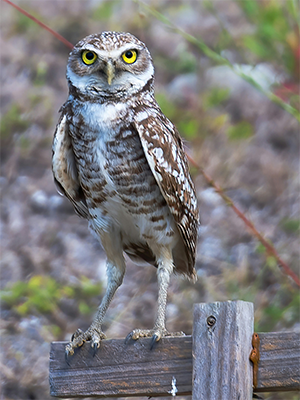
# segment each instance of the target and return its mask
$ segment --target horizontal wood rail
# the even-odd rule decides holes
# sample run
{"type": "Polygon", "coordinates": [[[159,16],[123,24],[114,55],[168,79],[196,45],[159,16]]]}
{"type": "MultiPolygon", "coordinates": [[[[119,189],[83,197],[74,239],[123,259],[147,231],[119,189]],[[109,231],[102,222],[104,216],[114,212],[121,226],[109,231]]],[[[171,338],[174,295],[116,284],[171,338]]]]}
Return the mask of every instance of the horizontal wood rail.
{"type": "MultiPolygon", "coordinates": [[[[124,344],[124,339],[103,340],[95,356],[89,344],[83,345],[66,363],[65,356],[65,342],[55,342],[51,343],[50,362],[50,392],[53,397],[116,397],[186,395],[193,394],[193,399],[201,400],[224,399],[251,399],[253,381],[252,364],[249,360],[251,349],[251,337],[245,338],[245,334],[252,323],[251,318],[253,307],[251,303],[238,301],[195,305],[194,316],[194,329],[193,336],[164,338],[150,351],[150,339],[146,338],[124,344]]],[[[293,332],[279,332],[277,333],[259,333],[260,342],[259,347],[260,357],[256,392],[285,391],[300,391],[300,334],[293,332]]]]}

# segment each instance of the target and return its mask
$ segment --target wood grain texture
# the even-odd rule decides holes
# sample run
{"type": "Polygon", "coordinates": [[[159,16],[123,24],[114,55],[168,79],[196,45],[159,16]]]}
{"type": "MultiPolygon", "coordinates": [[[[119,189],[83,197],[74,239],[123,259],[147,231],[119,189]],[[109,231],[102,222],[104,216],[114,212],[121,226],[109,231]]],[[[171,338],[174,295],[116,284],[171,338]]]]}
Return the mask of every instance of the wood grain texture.
{"type": "Polygon", "coordinates": [[[254,323],[254,312],[252,303],[240,301],[219,302],[196,304],[194,308],[193,345],[193,400],[252,400],[252,393],[253,377],[252,366],[249,359],[254,323]]]}
{"type": "Polygon", "coordinates": [[[293,391],[300,390],[300,332],[275,332],[273,333],[260,333],[260,361],[258,371],[258,385],[254,392],[283,391],[293,391]]]}
{"type": "Polygon", "coordinates": [[[96,396],[101,397],[152,396],[167,396],[172,389],[173,376],[176,380],[177,395],[190,393],[192,384],[192,340],[191,336],[184,337],[164,338],[155,345],[154,349],[150,350],[151,339],[146,338],[124,344],[124,340],[103,340],[95,358],[89,344],[82,345],[68,361],[69,365],[65,362],[65,348],[66,342],[55,342],[51,344],[50,359],[50,392],[52,396],[63,397],[87,397],[96,396]]]}
{"type": "MultiPolygon", "coordinates": [[[[141,339],[136,342],[124,343],[124,339],[110,340],[104,340],[95,357],[88,343],[77,350],[73,356],[69,358],[69,364],[66,363],[64,353],[67,342],[55,342],[51,343],[50,362],[50,375],[49,373],[51,395],[58,397],[102,397],[167,396],[172,389],[172,378],[176,378],[177,395],[192,394],[192,336],[185,337],[163,338],[150,352],[150,339],[141,339]]],[[[254,392],[287,391],[293,391],[300,390],[300,333],[290,332],[280,332],[276,333],[259,333],[260,341],[260,360],[258,374],[258,385],[254,392]]],[[[203,362],[203,374],[206,374],[211,359],[198,355],[203,362]]],[[[222,351],[217,356],[217,360],[221,367],[226,368],[222,351]]],[[[208,376],[205,386],[209,385],[210,380],[208,376]]],[[[228,379],[237,379],[228,374],[228,379]]]]}

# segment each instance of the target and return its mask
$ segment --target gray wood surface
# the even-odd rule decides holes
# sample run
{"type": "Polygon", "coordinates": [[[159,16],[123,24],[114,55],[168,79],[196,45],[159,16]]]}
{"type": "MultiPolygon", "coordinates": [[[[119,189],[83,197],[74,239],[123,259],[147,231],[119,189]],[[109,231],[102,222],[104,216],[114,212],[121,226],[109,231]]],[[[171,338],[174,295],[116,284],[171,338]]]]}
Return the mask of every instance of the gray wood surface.
{"type": "MultiPolygon", "coordinates": [[[[173,390],[177,391],[177,395],[192,394],[192,336],[176,338],[164,338],[150,351],[150,339],[143,339],[125,344],[123,339],[107,340],[103,341],[95,357],[88,343],[77,350],[73,356],[69,358],[69,364],[65,362],[64,350],[67,342],[55,342],[51,343],[50,362],[50,390],[52,396],[62,397],[89,397],[96,396],[100,397],[167,396],[173,390]]],[[[286,332],[276,333],[259,333],[260,341],[260,359],[258,374],[257,392],[300,390],[300,333],[286,332]]],[[[206,374],[210,364],[211,360],[199,355],[200,360],[204,360],[202,373],[206,374]]],[[[217,355],[218,362],[223,369],[228,362],[220,351],[217,355]]],[[[206,382],[204,386],[210,385],[210,376],[206,382]]],[[[228,380],[237,378],[229,375],[228,380]]]]}
{"type": "Polygon", "coordinates": [[[249,358],[252,346],[251,344],[254,325],[254,312],[252,303],[240,301],[229,302],[202,303],[194,305],[193,346],[193,400],[252,400],[253,373],[251,364],[249,358]]]}
{"type": "Polygon", "coordinates": [[[87,343],[75,352],[73,356],[68,359],[69,366],[66,362],[64,353],[66,342],[55,342],[51,344],[50,359],[50,392],[52,396],[63,397],[87,397],[96,396],[103,397],[152,396],[168,396],[168,392],[172,391],[172,381],[178,391],[177,395],[190,393],[192,384],[192,340],[191,336],[184,337],[164,338],[150,350],[151,339],[146,338],[124,344],[124,339],[118,340],[103,340],[94,358],[91,347],[87,343]]]}
{"type": "Polygon", "coordinates": [[[260,392],[283,391],[300,391],[300,332],[275,332],[273,333],[263,333],[259,334],[260,338],[260,361],[258,371],[258,385],[255,391],[260,392]]]}

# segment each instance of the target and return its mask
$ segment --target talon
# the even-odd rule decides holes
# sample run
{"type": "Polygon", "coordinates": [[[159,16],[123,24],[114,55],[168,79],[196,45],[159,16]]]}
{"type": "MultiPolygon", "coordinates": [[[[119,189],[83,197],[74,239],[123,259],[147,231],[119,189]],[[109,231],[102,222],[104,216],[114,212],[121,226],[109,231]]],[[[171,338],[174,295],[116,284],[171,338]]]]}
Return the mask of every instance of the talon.
{"type": "Polygon", "coordinates": [[[127,344],[128,344],[128,342],[132,339],[133,333],[134,332],[130,332],[126,337],[124,343],[127,344]]]}
{"type": "Polygon", "coordinates": [[[65,360],[67,365],[70,366],[69,360],[68,356],[69,358],[69,351],[67,350],[65,350],[65,360]]]}
{"type": "Polygon", "coordinates": [[[74,354],[74,350],[72,344],[70,343],[69,342],[65,349],[65,353],[67,356],[68,357],[73,355],[74,354]]]}
{"type": "Polygon", "coordinates": [[[66,347],[65,350],[65,360],[68,366],[70,366],[69,360],[71,355],[72,356],[74,354],[74,350],[70,342],[66,347]]]}
{"type": "Polygon", "coordinates": [[[95,328],[96,327],[91,326],[88,330],[84,332],[80,329],[77,329],[75,333],[72,336],[72,342],[68,343],[65,349],[66,349],[66,362],[68,357],[73,355],[74,353],[74,349],[77,348],[81,347],[85,342],[90,342],[91,340],[91,346],[93,349],[93,356],[95,356],[97,350],[100,346],[100,344],[101,340],[106,338],[105,334],[99,329],[95,328]]]}
{"type": "Polygon", "coordinates": [[[96,354],[99,347],[100,347],[100,343],[94,342],[91,344],[91,346],[93,350],[93,356],[94,358],[96,354]]]}
{"type": "Polygon", "coordinates": [[[152,338],[150,346],[150,350],[152,350],[154,347],[155,343],[159,340],[159,336],[156,334],[155,333],[152,337],[152,338]]]}

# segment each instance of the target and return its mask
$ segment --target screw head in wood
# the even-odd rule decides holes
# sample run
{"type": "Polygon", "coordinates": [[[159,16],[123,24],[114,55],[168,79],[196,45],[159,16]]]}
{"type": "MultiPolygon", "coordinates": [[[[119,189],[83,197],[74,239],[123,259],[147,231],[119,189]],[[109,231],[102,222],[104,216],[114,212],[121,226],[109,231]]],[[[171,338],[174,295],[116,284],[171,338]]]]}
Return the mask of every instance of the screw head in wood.
{"type": "Polygon", "coordinates": [[[216,321],[216,318],[212,315],[208,317],[206,321],[208,326],[211,328],[215,325],[216,321]]]}

